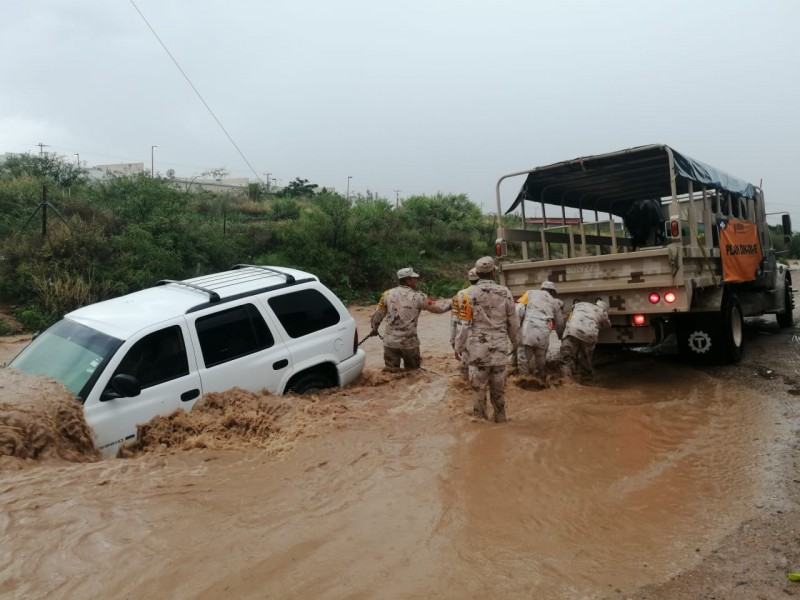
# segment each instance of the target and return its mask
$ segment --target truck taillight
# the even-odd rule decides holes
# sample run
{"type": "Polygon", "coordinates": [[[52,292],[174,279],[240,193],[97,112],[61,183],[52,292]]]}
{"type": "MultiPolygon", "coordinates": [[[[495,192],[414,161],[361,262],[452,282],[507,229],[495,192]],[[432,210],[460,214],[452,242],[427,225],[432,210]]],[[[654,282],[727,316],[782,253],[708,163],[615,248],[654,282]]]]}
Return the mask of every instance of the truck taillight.
{"type": "Polygon", "coordinates": [[[495,243],[495,252],[497,257],[500,258],[506,257],[508,252],[507,249],[507,243],[503,238],[498,238],[495,243]]]}
{"type": "Polygon", "coordinates": [[[653,304],[657,304],[660,300],[660,295],[656,292],[651,292],[648,298],[650,303],[653,304]]]}
{"type": "Polygon", "coordinates": [[[672,304],[676,301],[676,295],[674,292],[670,291],[664,294],[664,298],[665,302],[672,304]]]}
{"type": "Polygon", "coordinates": [[[646,315],[640,314],[635,314],[632,318],[632,322],[634,326],[641,327],[639,326],[644,326],[646,321],[645,316],[646,315]]]}
{"type": "Polygon", "coordinates": [[[680,236],[680,226],[678,221],[673,219],[670,223],[670,229],[671,237],[676,238],[680,236]]]}

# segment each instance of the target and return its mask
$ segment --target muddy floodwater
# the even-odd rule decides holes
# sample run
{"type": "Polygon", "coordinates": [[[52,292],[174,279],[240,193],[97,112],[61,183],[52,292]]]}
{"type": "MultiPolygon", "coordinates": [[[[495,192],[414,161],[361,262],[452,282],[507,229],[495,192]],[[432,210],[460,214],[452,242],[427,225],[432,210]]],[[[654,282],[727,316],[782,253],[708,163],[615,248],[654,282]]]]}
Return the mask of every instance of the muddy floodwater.
{"type": "MultiPolygon", "coordinates": [[[[591,386],[555,380],[550,387],[512,376],[507,387],[508,424],[479,422],[470,416],[470,391],[459,377],[449,344],[449,315],[421,315],[423,370],[410,375],[382,373],[381,342],[375,337],[363,343],[369,357],[364,377],[352,387],[310,397],[260,397],[235,390],[226,395],[243,420],[258,418],[259,427],[244,427],[247,435],[212,427],[172,445],[167,434],[130,457],[102,460],[88,454],[78,463],[56,452],[36,458],[5,458],[0,465],[0,598],[348,598],[622,598],[696,568],[742,525],[765,509],[790,510],[792,457],[786,452],[800,427],[800,404],[796,403],[797,350],[794,332],[782,333],[772,326],[748,325],[751,362],[735,367],[696,369],[667,357],[628,352],[602,363],[591,386]],[[253,408],[252,401],[266,403],[266,414],[253,408]]],[[[18,386],[0,370],[0,411],[14,412],[20,396],[58,396],[48,383],[18,386]]],[[[369,308],[354,308],[362,337],[368,330],[369,308]]],[[[725,598],[759,598],[746,586],[733,587],[725,598]]]]}

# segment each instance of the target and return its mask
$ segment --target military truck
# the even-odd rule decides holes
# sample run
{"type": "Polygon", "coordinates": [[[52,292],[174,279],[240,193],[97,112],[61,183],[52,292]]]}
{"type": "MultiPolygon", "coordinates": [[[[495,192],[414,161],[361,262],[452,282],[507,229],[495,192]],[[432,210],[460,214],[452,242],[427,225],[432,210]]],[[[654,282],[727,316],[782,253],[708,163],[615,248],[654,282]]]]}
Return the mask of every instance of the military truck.
{"type": "Polygon", "coordinates": [[[794,302],[789,269],[778,262],[766,216],[781,214],[781,234],[787,242],[792,230],[789,214],[767,212],[762,189],[662,145],[648,145],[600,155],[588,156],[505,175],[497,183],[498,237],[495,250],[501,264],[501,280],[516,297],[548,280],[554,282],[567,309],[576,301],[607,301],[612,327],[601,332],[598,344],[635,345],[655,344],[675,333],[679,353],[696,362],[737,362],[743,353],[743,317],[774,314],[780,327],[791,327],[794,302]],[[525,177],[511,204],[503,206],[500,190],[505,179],[525,177]]]}

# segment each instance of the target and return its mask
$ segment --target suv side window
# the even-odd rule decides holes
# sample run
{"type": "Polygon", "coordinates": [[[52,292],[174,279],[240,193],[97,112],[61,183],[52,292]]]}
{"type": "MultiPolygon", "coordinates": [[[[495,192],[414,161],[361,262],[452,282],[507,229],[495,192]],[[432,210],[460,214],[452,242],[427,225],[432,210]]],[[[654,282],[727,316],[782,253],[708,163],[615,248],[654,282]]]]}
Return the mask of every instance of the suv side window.
{"type": "Polygon", "coordinates": [[[149,334],[134,344],[123,359],[114,374],[126,374],[136,376],[142,389],[187,375],[189,372],[187,356],[183,337],[180,327],[176,325],[149,334]]]}
{"type": "Polygon", "coordinates": [[[210,367],[274,346],[274,339],[262,315],[253,304],[245,304],[240,306],[198,318],[195,324],[205,366],[210,367]]]}
{"type": "Polygon", "coordinates": [[[290,337],[297,338],[308,334],[337,324],[341,319],[339,312],[327,298],[320,292],[314,289],[308,289],[270,297],[267,302],[290,337]]]}

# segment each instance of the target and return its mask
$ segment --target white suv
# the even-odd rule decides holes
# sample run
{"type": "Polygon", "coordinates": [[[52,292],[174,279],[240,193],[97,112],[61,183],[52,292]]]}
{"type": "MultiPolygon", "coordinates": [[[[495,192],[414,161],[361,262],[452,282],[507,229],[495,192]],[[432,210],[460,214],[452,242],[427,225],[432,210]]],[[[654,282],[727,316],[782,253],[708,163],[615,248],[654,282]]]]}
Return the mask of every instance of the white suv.
{"type": "Polygon", "coordinates": [[[257,393],[265,389],[272,393],[307,393],[326,387],[347,385],[361,375],[365,362],[365,351],[358,349],[357,325],[340,300],[311,274],[288,268],[247,265],[237,265],[230,271],[179,281],[163,280],[154,287],[75,310],[33,340],[7,367],[35,375],[46,375],[59,381],[83,403],[86,422],[94,432],[96,445],[106,457],[115,454],[120,446],[136,439],[136,426],[180,408],[188,410],[201,395],[237,387],[257,393]]]}

